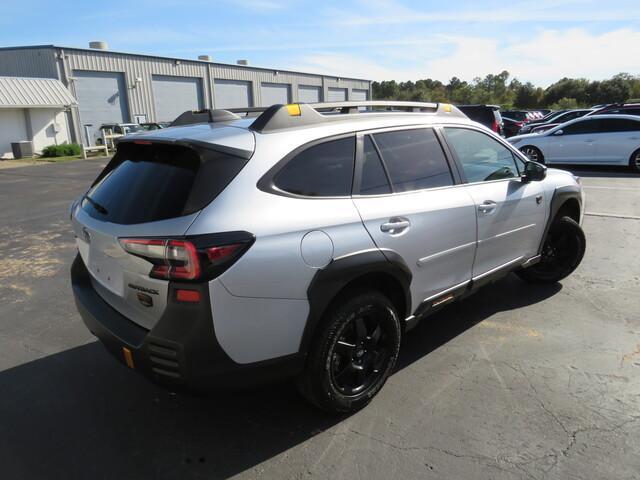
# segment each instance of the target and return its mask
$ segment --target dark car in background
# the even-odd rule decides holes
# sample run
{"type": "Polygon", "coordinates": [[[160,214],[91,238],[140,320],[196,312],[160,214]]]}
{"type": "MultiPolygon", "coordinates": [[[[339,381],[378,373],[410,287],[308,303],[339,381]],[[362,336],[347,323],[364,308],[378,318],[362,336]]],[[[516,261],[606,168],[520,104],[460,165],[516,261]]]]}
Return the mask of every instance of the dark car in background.
{"type": "Polygon", "coordinates": [[[575,109],[573,110],[568,110],[560,112],[556,115],[552,115],[537,121],[530,122],[523,126],[519,132],[521,134],[530,133],[536,131],[543,131],[557,125],[580,117],[590,113],[592,109],[575,109]]]}
{"type": "Polygon", "coordinates": [[[503,128],[504,136],[507,138],[518,134],[521,129],[525,124],[525,122],[502,116],[503,124],[503,128]]]}
{"type": "Polygon", "coordinates": [[[588,115],[613,114],[640,115],[640,103],[619,103],[617,104],[610,104],[592,111],[588,115]]]}
{"type": "Polygon", "coordinates": [[[526,122],[529,121],[527,114],[528,112],[524,110],[505,110],[501,112],[501,115],[514,120],[522,122],[526,122]]]}
{"type": "Polygon", "coordinates": [[[503,127],[503,122],[499,106],[495,105],[457,105],[458,110],[459,109],[470,119],[488,127],[494,132],[500,135],[504,136],[503,127]]]}

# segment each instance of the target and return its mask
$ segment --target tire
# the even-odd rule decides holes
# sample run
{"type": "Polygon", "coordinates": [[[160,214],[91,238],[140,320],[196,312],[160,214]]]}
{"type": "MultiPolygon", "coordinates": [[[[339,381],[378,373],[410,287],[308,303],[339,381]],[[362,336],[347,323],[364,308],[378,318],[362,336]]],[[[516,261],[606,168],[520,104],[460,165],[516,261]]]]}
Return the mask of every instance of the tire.
{"type": "Polygon", "coordinates": [[[520,148],[520,151],[528,158],[533,161],[544,165],[545,163],[544,155],[542,153],[537,147],[529,145],[520,148]]]}
{"type": "Polygon", "coordinates": [[[541,261],[530,267],[516,272],[523,280],[532,283],[555,283],[570,275],[579,265],[584,255],[586,246],[586,240],[583,230],[577,222],[570,217],[564,216],[555,220],[548,233],[542,249],[542,256],[541,261]]]}
{"type": "Polygon", "coordinates": [[[640,149],[637,149],[631,156],[629,162],[629,166],[630,170],[634,173],[640,173],[640,149]]]}
{"type": "Polygon", "coordinates": [[[397,359],[401,340],[401,327],[396,309],[388,298],[375,290],[366,291],[358,290],[344,296],[331,307],[323,318],[310,350],[306,368],[298,380],[298,389],[305,398],[321,409],[331,413],[343,413],[356,411],[366,406],[382,387],[393,370],[397,359]]]}

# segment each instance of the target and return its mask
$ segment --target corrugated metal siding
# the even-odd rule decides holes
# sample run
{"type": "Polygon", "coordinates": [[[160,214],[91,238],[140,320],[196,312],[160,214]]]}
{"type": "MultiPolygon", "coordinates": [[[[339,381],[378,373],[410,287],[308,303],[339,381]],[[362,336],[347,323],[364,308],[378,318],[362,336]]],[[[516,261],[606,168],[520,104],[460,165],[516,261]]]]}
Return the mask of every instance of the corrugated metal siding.
{"type": "Polygon", "coordinates": [[[35,78],[55,78],[59,79],[58,71],[56,65],[55,52],[54,48],[26,48],[28,49],[0,50],[0,75],[6,76],[30,77],[35,78]]]}
{"type": "Polygon", "coordinates": [[[262,105],[261,83],[290,84],[291,102],[298,101],[298,85],[317,86],[323,88],[323,98],[327,98],[328,87],[350,88],[370,90],[370,82],[365,80],[341,79],[319,75],[259,69],[248,66],[241,66],[143,56],[137,56],[104,51],[91,51],[68,49],[65,54],[69,70],[91,70],[124,72],[127,85],[127,99],[131,115],[148,113],[150,120],[157,121],[152,90],[152,75],[163,75],[201,78],[204,92],[204,108],[214,108],[215,88],[214,79],[247,81],[251,84],[252,104],[262,105]],[[142,78],[142,82],[136,82],[137,77],[142,78]]]}
{"type": "Polygon", "coordinates": [[[10,77],[0,77],[0,108],[29,108],[62,107],[75,105],[76,101],[60,81],[55,79],[10,77]]]}
{"type": "MultiPolygon", "coordinates": [[[[291,102],[300,101],[298,94],[300,85],[321,87],[321,98],[328,99],[328,88],[343,88],[348,90],[348,99],[353,89],[368,90],[370,99],[370,82],[366,80],[339,78],[313,74],[270,70],[247,66],[229,65],[214,63],[103,51],[56,47],[0,50],[0,75],[59,78],[65,83],[74,70],[81,70],[123,73],[126,85],[125,94],[129,113],[132,117],[137,114],[146,114],[150,121],[157,121],[152,84],[152,75],[159,75],[200,78],[202,83],[204,108],[218,107],[214,104],[215,92],[214,79],[229,80],[237,80],[249,82],[252,96],[251,100],[254,105],[262,105],[261,83],[290,84],[291,102]],[[58,59],[60,53],[64,53],[64,60],[58,59]],[[135,82],[138,77],[141,81],[135,82]]],[[[70,91],[75,94],[74,82],[72,78],[68,84],[70,91]]]]}

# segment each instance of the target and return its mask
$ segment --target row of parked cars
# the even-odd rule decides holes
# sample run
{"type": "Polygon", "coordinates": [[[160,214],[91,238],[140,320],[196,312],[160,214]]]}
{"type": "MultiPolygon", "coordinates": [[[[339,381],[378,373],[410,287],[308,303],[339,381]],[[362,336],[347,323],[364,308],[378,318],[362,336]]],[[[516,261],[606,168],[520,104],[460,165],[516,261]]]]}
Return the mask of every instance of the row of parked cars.
{"type": "Polygon", "coordinates": [[[640,173],[640,103],[599,105],[586,109],[571,109],[556,111],[536,111],[514,110],[500,111],[500,107],[493,105],[463,105],[458,107],[471,119],[483,124],[515,145],[532,160],[541,163],[619,165],[629,166],[634,172],[640,173]]]}
{"type": "Polygon", "coordinates": [[[107,137],[111,139],[130,134],[161,129],[169,126],[170,122],[150,122],[146,123],[104,123],[94,132],[94,140],[96,145],[103,145],[107,137]]]}

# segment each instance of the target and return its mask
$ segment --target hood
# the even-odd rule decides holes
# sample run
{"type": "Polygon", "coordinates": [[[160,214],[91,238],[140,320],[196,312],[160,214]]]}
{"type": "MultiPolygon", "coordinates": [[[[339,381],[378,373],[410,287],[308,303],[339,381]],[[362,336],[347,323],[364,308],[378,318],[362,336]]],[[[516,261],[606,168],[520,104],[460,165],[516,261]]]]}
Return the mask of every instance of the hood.
{"type": "Polygon", "coordinates": [[[530,133],[526,134],[518,135],[507,138],[507,141],[511,143],[516,143],[516,141],[518,141],[530,138],[538,138],[542,135],[538,133],[530,133]]]}

